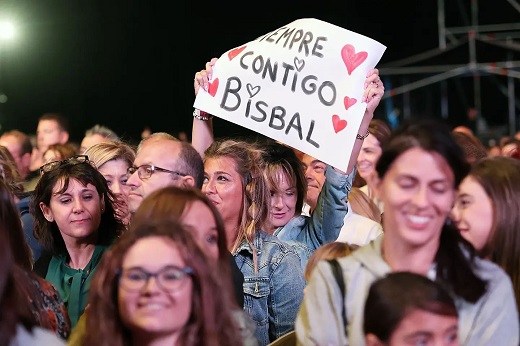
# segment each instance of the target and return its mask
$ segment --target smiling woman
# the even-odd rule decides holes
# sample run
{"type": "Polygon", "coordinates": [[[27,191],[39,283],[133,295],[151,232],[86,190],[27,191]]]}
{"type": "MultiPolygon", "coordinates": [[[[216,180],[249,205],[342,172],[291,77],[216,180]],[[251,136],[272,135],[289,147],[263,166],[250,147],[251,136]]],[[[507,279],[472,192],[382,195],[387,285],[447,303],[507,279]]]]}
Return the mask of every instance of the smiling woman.
{"type": "Polygon", "coordinates": [[[55,285],[67,307],[73,329],[87,302],[87,294],[92,276],[103,254],[125,227],[115,215],[114,204],[115,198],[108,187],[105,178],[91,164],[86,156],[77,156],[42,167],[42,175],[35,189],[30,211],[34,218],[34,234],[46,251],[35,264],[35,272],[55,285]]]}
{"type": "Polygon", "coordinates": [[[92,283],[89,299],[90,304],[86,319],[86,331],[82,345],[110,346],[137,345],[180,345],[184,346],[241,345],[240,334],[232,312],[233,304],[230,299],[229,288],[213,265],[184,227],[185,226],[168,217],[137,224],[132,223],[131,227],[105,255],[92,283]]]}
{"type": "Polygon", "coordinates": [[[369,133],[367,137],[364,141],[361,149],[357,158],[358,172],[359,177],[367,183],[360,187],[362,192],[364,192],[378,207],[382,214],[384,208],[382,202],[377,199],[374,194],[374,181],[378,175],[375,170],[377,162],[382,153],[382,148],[389,138],[391,134],[391,128],[383,121],[379,119],[372,119],[369,126],[369,133]]]}
{"type": "Polygon", "coordinates": [[[482,159],[474,163],[469,174],[461,183],[455,205],[452,210],[452,218],[464,238],[474,246],[481,257],[492,261],[500,266],[511,278],[515,292],[517,305],[520,309],[520,269],[518,265],[518,260],[520,256],[520,235],[518,231],[520,227],[520,214],[511,210],[520,210],[520,161],[516,159],[507,157],[495,157],[482,159]]]}
{"type": "Polygon", "coordinates": [[[511,281],[505,272],[495,264],[476,257],[474,248],[464,240],[454,225],[447,218],[455,199],[455,194],[469,167],[460,148],[448,128],[437,122],[425,120],[404,124],[394,132],[385,146],[376,166],[378,181],[375,186],[378,197],[384,202],[385,214],[383,221],[384,234],[350,255],[338,260],[344,272],[345,296],[341,295],[335,278],[328,263],[319,263],[308,282],[305,295],[296,323],[297,340],[302,344],[363,345],[366,337],[363,332],[363,304],[367,296],[371,283],[391,272],[407,271],[426,276],[442,284],[453,295],[460,319],[458,331],[461,345],[518,345],[519,339],[518,313],[511,281]],[[347,306],[347,336],[341,314],[342,306],[347,306]]]}

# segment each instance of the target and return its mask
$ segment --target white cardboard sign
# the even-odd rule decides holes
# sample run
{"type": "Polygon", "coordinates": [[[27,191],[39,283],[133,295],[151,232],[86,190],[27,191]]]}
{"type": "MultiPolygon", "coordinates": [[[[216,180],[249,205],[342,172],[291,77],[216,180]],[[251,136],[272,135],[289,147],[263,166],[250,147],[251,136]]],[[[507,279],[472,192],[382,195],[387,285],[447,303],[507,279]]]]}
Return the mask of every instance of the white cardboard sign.
{"type": "Polygon", "coordinates": [[[284,143],[337,168],[346,170],[355,139],[367,104],[361,102],[367,72],[376,66],[386,49],[384,45],[367,37],[320,20],[309,18],[297,20],[223,54],[215,64],[208,91],[200,90],[194,102],[194,107],[284,143]]]}

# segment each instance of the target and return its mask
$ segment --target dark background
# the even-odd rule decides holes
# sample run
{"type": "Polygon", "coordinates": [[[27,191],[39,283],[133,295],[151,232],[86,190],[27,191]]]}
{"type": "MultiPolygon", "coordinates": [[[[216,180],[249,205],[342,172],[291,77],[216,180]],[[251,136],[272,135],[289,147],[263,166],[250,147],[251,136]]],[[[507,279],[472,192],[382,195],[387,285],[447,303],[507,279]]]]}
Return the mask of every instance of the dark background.
{"type": "MultiPolygon", "coordinates": [[[[0,43],[0,90],[8,96],[8,101],[0,105],[1,131],[17,128],[28,133],[35,133],[38,117],[47,112],[61,112],[71,119],[73,140],[80,141],[86,128],[98,123],[106,125],[128,140],[137,141],[143,128],[148,125],[153,131],[165,131],[176,135],[182,131],[190,133],[192,105],[194,100],[193,76],[210,59],[294,20],[309,17],[320,19],[372,38],[387,46],[381,65],[438,47],[437,0],[364,1],[359,0],[343,1],[336,0],[304,1],[214,1],[62,0],[0,0],[0,18],[12,19],[17,29],[17,37],[11,42],[0,43]]],[[[482,77],[482,115],[491,127],[507,124],[507,99],[499,89],[505,86],[505,77],[482,77]]],[[[466,110],[474,105],[471,75],[448,83],[449,107],[448,122],[454,126],[466,121],[466,110]]],[[[480,0],[479,5],[479,23],[484,24],[519,22],[520,14],[504,0],[480,0]]],[[[440,115],[440,89],[437,84],[411,92],[410,96],[413,116],[440,115]]],[[[448,0],[446,4],[446,26],[465,26],[470,24],[469,1],[448,0]]],[[[509,53],[515,59],[518,53],[487,47],[479,48],[479,61],[504,61],[509,53]]],[[[425,64],[465,63],[469,60],[466,48],[432,59],[425,64]]],[[[247,130],[218,119],[214,128],[217,136],[247,134],[247,130]]],[[[383,118],[394,107],[402,107],[402,97],[394,97],[391,105],[383,101],[375,117],[383,118]]],[[[402,77],[385,78],[386,87],[402,84],[402,77]]]]}

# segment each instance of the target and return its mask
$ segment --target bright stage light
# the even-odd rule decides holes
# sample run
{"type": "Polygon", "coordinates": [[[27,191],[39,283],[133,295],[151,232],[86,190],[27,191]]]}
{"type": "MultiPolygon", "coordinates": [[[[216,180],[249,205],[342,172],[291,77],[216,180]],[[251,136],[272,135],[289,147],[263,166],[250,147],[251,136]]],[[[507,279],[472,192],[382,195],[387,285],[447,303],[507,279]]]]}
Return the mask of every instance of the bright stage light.
{"type": "Polygon", "coordinates": [[[0,24],[0,39],[12,39],[14,36],[15,35],[15,31],[14,27],[12,23],[7,21],[1,21],[0,24]]]}

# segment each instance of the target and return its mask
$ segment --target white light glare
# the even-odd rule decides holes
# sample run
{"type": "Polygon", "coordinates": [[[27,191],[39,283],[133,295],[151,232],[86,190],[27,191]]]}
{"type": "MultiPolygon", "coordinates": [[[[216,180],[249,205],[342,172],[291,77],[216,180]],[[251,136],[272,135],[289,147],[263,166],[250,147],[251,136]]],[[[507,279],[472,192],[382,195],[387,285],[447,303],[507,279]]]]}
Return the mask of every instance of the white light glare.
{"type": "Polygon", "coordinates": [[[1,22],[0,23],[0,39],[12,39],[14,36],[14,27],[11,22],[3,21],[1,22]]]}

